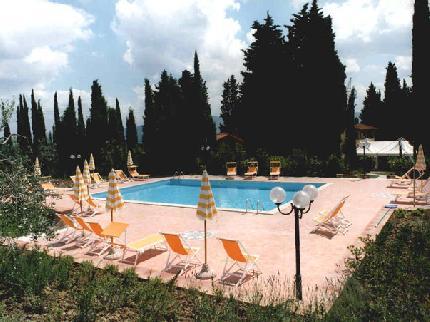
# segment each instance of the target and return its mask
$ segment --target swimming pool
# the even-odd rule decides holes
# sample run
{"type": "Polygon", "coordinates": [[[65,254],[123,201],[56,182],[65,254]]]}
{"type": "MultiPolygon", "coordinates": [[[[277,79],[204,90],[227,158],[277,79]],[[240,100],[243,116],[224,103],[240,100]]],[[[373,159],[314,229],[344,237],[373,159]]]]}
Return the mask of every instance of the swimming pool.
{"type": "MultiPolygon", "coordinates": [[[[299,191],[308,183],[274,182],[242,181],[224,180],[210,180],[211,185],[217,208],[241,211],[246,210],[257,210],[265,212],[273,211],[276,208],[269,197],[270,190],[274,187],[279,186],[283,188],[287,193],[286,202],[291,200],[295,192],[299,191]]],[[[120,189],[124,201],[179,206],[195,207],[199,196],[201,181],[190,179],[169,179],[155,182],[137,185],[120,189]]],[[[93,194],[93,198],[104,199],[106,196],[106,192],[93,194]]],[[[318,188],[325,184],[323,183],[311,183],[318,188]]]]}

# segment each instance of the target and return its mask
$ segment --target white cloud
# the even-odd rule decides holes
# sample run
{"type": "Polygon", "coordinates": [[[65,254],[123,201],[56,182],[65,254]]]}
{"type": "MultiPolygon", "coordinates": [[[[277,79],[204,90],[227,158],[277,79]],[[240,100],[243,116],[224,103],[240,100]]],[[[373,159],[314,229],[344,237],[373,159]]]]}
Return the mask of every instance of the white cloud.
{"type": "Polygon", "coordinates": [[[87,40],[93,35],[89,27],[95,18],[85,12],[70,5],[62,4],[45,0],[1,0],[0,5],[0,96],[14,95],[32,88],[43,89],[54,79],[58,73],[68,67],[68,60],[69,54],[73,49],[75,43],[80,40],[87,40]]]}
{"type": "Polygon", "coordinates": [[[180,1],[158,0],[118,0],[116,4],[116,15],[112,27],[125,40],[126,48],[123,58],[127,63],[142,71],[145,76],[155,81],[163,68],[176,75],[186,68],[191,70],[194,51],[198,52],[202,74],[206,81],[214,114],[218,114],[222,84],[230,74],[238,75],[242,67],[242,49],[246,47],[246,43],[238,38],[238,34],[241,28],[239,22],[228,16],[227,10],[239,10],[241,4],[236,0],[221,0],[217,1],[205,0],[188,0],[180,1]]]}
{"type": "Polygon", "coordinates": [[[395,63],[398,69],[401,70],[409,71],[410,72],[412,68],[412,57],[410,56],[397,56],[395,59],[395,63]]]}
{"type": "Polygon", "coordinates": [[[356,73],[360,71],[361,70],[360,66],[355,58],[349,58],[345,59],[344,63],[346,66],[346,73],[350,74],[351,73],[356,73]]]}
{"type": "Polygon", "coordinates": [[[413,7],[410,0],[346,0],[341,3],[328,1],[323,7],[325,14],[330,14],[333,18],[334,29],[338,40],[339,39],[357,38],[360,40],[367,42],[371,41],[375,36],[401,28],[410,27],[412,22],[412,11],[413,7]]]}
{"type": "Polygon", "coordinates": [[[300,8],[306,3],[310,2],[310,0],[291,0],[292,4],[295,9],[299,9],[300,8]]]}

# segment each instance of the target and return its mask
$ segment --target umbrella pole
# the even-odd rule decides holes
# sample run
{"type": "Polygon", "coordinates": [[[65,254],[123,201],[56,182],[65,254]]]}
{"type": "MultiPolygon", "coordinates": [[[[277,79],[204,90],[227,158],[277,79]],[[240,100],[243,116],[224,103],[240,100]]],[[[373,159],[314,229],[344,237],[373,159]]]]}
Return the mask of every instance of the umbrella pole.
{"type": "MultiPolygon", "coordinates": [[[[111,209],[111,222],[113,222],[113,209],[111,209]]],[[[113,237],[111,237],[111,246],[113,250],[113,243],[114,245],[113,237]]]]}
{"type": "Polygon", "coordinates": [[[414,164],[413,175],[413,206],[415,209],[416,205],[416,182],[415,171],[416,173],[415,169],[415,165],[414,164]]]}
{"type": "Polygon", "coordinates": [[[83,204],[81,199],[79,203],[81,204],[80,205],[81,213],[83,212],[83,204]]]}
{"type": "Polygon", "coordinates": [[[204,265],[207,266],[207,229],[206,218],[204,221],[204,244],[205,260],[204,265]]]}

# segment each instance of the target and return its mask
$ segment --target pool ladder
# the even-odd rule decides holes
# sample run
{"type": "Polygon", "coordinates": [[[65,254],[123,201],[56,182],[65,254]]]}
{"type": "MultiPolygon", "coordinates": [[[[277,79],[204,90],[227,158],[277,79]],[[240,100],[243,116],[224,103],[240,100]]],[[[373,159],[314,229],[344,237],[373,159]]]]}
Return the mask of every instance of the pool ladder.
{"type": "Polygon", "coordinates": [[[173,180],[174,179],[180,180],[183,175],[184,175],[183,171],[181,171],[177,170],[177,172],[176,170],[173,176],[173,180]]]}
{"type": "Polygon", "coordinates": [[[256,200],[256,201],[253,205],[253,200],[249,198],[248,197],[245,201],[245,213],[248,213],[248,210],[254,210],[254,207],[256,211],[256,214],[258,214],[260,210],[263,211],[264,211],[264,207],[260,200],[256,200]],[[260,208],[261,205],[261,209],[260,208]],[[255,207],[254,206],[255,204],[255,207]]]}

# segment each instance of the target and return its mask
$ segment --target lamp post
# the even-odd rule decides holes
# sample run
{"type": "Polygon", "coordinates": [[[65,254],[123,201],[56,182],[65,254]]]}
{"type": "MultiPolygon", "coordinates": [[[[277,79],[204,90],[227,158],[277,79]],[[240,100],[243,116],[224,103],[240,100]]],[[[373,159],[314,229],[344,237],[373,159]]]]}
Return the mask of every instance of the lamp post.
{"type": "Polygon", "coordinates": [[[207,169],[208,153],[209,153],[210,147],[205,140],[205,143],[202,144],[201,148],[203,160],[206,171],[207,169]]]}
{"type": "Polygon", "coordinates": [[[364,160],[363,170],[364,172],[363,177],[365,180],[366,176],[366,158],[366,149],[369,149],[370,145],[367,138],[366,138],[362,141],[363,154],[364,160]]]}
{"type": "Polygon", "coordinates": [[[318,189],[313,185],[306,185],[302,190],[295,193],[291,205],[291,209],[288,213],[281,212],[280,205],[285,201],[286,193],[284,189],[280,187],[273,188],[270,193],[270,198],[277,207],[279,212],[283,215],[291,215],[294,211],[295,219],[295,259],[296,263],[295,286],[295,295],[298,300],[302,300],[302,281],[300,269],[301,268],[300,259],[300,220],[304,214],[308,213],[314,200],[318,197],[318,189]]]}
{"type": "Polygon", "coordinates": [[[75,168],[78,165],[79,161],[80,158],[81,160],[81,155],[79,154],[73,155],[75,154],[71,154],[70,157],[70,158],[72,161],[73,163],[73,160],[77,160],[75,162],[75,168]]]}

